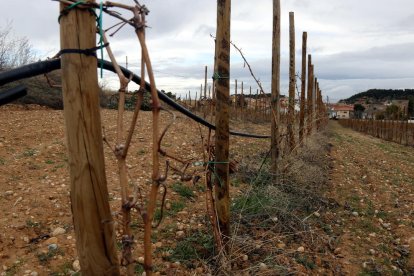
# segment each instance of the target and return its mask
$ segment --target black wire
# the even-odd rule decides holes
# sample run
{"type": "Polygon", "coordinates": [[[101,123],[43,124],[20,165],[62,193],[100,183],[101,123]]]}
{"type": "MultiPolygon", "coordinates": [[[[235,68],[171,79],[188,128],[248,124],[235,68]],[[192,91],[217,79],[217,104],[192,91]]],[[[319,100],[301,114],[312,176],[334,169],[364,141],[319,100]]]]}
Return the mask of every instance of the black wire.
{"type": "MultiPolygon", "coordinates": [[[[61,68],[61,64],[60,59],[49,59],[51,60],[40,61],[7,71],[0,73],[0,86],[18,80],[48,73],[61,68]]],[[[198,116],[176,102],[161,91],[157,90],[158,95],[161,100],[168,105],[186,116],[210,129],[215,130],[216,126],[198,116]]],[[[234,131],[230,131],[230,135],[250,138],[265,139],[270,138],[270,135],[259,135],[234,131]]],[[[125,76],[132,76],[132,81],[139,85],[141,80],[140,77],[124,67],[120,66],[121,69],[125,76]]],[[[102,64],[104,69],[116,73],[115,69],[111,62],[98,59],[98,64],[102,64]]],[[[150,84],[145,81],[145,89],[150,92],[151,89],[150,84]]]]}
{"type": "Polygon", "coordinates": [[[24,96],[27,95],[27,88],[23,85],[19,85],[17,86],[0,92],[0,106],[7,104],[24,96]]]}
{"type": "Polygon", "coordinates": [[[79,54],[83,54],[87,56],[92,56],[97,57],[96,52],[96,51],[108,46],[110,44],[108,43],[103,44],[103,45],[91,48],[85,49],[63,49],[58,52],[55,57],[59,57],[64,54],[71,54],[75,53],[79,54]]]}

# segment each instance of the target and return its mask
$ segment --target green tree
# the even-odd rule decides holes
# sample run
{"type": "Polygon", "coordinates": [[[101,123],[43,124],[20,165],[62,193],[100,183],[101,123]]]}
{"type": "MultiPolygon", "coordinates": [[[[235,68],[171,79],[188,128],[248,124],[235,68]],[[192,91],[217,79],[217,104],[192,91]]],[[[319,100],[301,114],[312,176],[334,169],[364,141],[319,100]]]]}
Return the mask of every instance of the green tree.
{"type": "Polygon", "coordinates": [[[356,118],[358,119],[362,119],[362,115],[365,110],[365,107],[363,105],[359,104],[355,104],[354,107],[354,113],[356,118]]]}
{"type": "Polygon", "coordinates": [[[407,110],[409,118],[410,117],[414,117],[414,97],[412,96],[411,96],[407,99],[409,100],[408,105],[408,110],[407,110]]]}
{"type": "Polygon", "coordinates": [[[164,90],[160,90],[164,93],[170,98],[175,100],[176,99],[176,95],[171,92],[165,92],[164,90]]]}
{"type": "Polygon", "coordinates": [[[394,104],[388,105],[385,111],[385,117],[390,120],[395,120],[404,118],[403,117],[403,113],[400,107],[394,104]]]}

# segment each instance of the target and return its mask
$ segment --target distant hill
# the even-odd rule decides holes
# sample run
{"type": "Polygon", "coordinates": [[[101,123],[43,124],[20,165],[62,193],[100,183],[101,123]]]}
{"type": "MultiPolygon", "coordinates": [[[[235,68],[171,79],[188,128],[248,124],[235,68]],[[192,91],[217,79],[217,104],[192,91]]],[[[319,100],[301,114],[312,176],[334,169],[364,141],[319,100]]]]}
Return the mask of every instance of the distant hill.
{"type": "Polygon", "coordinates": [[[383,102],[389,100],[408,100],[412,97],[414,97],[414,89],[395,90],[391,89],[370,89],[370,90],[356,94],[346,99],[339,101],[349,104],[353,104],[361,99],[365,99],[371,103],[379,102],[383,102]]]}

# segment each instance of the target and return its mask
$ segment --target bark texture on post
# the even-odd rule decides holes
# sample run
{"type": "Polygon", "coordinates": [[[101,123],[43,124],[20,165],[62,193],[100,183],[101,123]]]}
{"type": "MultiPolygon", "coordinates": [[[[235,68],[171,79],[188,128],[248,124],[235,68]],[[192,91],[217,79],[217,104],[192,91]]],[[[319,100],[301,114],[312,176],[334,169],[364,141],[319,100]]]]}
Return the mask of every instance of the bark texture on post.
{"type": "Polygon", "coordinates": [[[302,64],[301,81],[301,85],[300,112],[299,133],[299,144],[302,145],[303,143],[304,136],[305,118],[305,109],[306,105],[305,104],[306,82],[306,67],[307,61],[306,63],[307,55],[307,32],[303,32],[302,41],[302,64]]]}
{"type": "MultiPolygon", "coordinates": [[[[78,54],[65,54],[61,56],[62,72],[62,83],[67,142],[69,154],[69,162],[71,186],[71,202],[77,249],[83,275],[119,275],[119,267],[115,243],[113,221],[110,211],[105,170],[99,101],[99,90],[97,76],[97,63],[95,57],[78,54]]],[[[86,10],[75,9],[60,19],[60,33],[61,49],[88,49],[96,46],[96,25],[95,16],[86,10]]],[[[64,9],[66,5],[60,4],[60,10],[64,9]]]]}
{"type": "Polygon", "coordinates": [[[216,209],[217,213],[220,230],[223,238],[223,243],[228,250],[227,244],[230,236],[230,207],[229,184],[229,114],[230,76],[230,22],[231,0],[217,0],[217,15],[216,48],[216,75],[220,76],[216,81],[216,96],[217,98],[216,111],[215,151],[215,163],[214,165],[217,177],[214,180],[216,209]]]}
{"type": "MultiPolygon", "coordinates": [[[[280,31],[280,23],[281,17],[280,4],[280,0],[273,0],[273,17],[272,52],[272,72],[271,95],[271,106],[272,110],[271,125],[271,169],[272,173],[276,173],[280,151],[279,129],[280,121],[280,104],[279,100],[280,94],[280,38],[281,40],[280,31]]],[[[256,102],[257,104],[258,97],[256,97],[256,102]]]]}
{"type": "Polygon", "coordinates": [[[295,66],[295,35],[294,16],[294,12],[289,12],[289,30],[290,52],[289,75],[289,95],[288,118],[287,128],[288,140],[288,152],[292,152],[295,148],[295,137],[294,133],[295,121],[295,89],[296,85],[295,66]]]}
{"type": "Polygon", "coordinates": [[[307,101],[307,135],[310,135],[312,131],[312,101],[313,81],[313,70],[312,59],[311,55],[308,55],[308,82],[307,101]]]}

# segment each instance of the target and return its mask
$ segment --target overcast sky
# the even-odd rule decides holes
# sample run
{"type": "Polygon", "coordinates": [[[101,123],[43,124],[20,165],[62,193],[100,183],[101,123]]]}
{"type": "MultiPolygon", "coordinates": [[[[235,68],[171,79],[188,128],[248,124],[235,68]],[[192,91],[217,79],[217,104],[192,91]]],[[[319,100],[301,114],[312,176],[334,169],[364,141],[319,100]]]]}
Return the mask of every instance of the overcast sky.
{"type": "MultiPolygon", "coordinates": [[[[288,86],[288,18],[290,10],[295,12],[296,38],[296,71],[300,73],[302,31],[308,31],[308,53],[312,54],[317,76],[324,94],[335,100],[341,99],[371,88],[414,88],[414,0],[282,0],[282,62],[281,67],[282,77],[281,88],[282,94],[286,94],[288,86]]],[[[211,81],[214,51],[214,43],[209,34],[215,35],[216,15],[216,1],[208,0],[185,1],[181,0],[147,0],[143,2],[149,9],[147,36],[149,49],[155,72],[157,88],[179,94],[191,90],[194,96],[204,81],[204,65],[208,66],[209,83],[211,81]]],[[[271,65],[272,6],[272,0],[235,0],[232,4],[231,40],[242,49],[257,76],[261,81],[265,90],[270,91],[271,65]]],[[[0,11],[0,28],[11,22],[15,37],[28,37],[38,57],[42,59],[53,56],[59,49],[58,3],[50,0],[35,1],[19,0],[8,1],[2,0],[0,11]]],[[[112,48],[121,64],[125,64],[125,57],[128,56],[130,68],[138,70],[140,53],[137,40],[132,28],[126,27],[110,40],[112,48]]],[[[245,89],[251,86],[255,92],[256,86],[238,53],[232,48],[231,61],[231,81],[233,86],[235,78],[244,82],[245,89]]],[[[112,74],[106,74],[105,81],[110,85],[117,84],[112,74]]],[[[105,16],[104,21],[105,28],[117,21],[105,16]]],[[[120,0],[119,2],[132,4],[133,0],[120,0]]]]}

